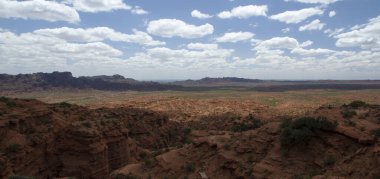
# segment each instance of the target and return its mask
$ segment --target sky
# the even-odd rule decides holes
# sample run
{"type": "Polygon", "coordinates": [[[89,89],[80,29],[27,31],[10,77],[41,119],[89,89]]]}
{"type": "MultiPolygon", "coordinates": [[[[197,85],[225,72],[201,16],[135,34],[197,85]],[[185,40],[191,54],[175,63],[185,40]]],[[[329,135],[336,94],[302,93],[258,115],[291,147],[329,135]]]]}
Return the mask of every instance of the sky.
{"type": "Polygon", "coordinates": [[[380,0],[374,0],[54,0],[49,1],[41,0],[18,1],[14,0],[0,0],[0,73],[12,74],[42,72],[69,71],[75,76],[110,75],[117,74],[141,80],[196,79],[207,77],[238,77],[260,79],[302,80],[307,79],[380,79],[380,0]]]}

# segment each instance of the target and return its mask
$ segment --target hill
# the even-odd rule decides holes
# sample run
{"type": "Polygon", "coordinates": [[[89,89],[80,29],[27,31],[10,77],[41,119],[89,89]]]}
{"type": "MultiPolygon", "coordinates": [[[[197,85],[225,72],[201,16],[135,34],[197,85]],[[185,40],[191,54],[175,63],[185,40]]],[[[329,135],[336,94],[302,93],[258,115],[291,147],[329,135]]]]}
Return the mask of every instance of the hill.
{"type": "Polygon", "coordinates": [[[117,91],[134,90],[139,91],[150,91],[163,90],[178,89],[182,88],[179,86],[166,84],[162,84],[154,82],[142,82],[132,79],[123,77],[119,75],[107,76],[79,77],[77,78],[72,76],[71,72],[55,72],[51,73],[44,73],[22,74],[14,75],[0,74],[0,90],[7,91],[22,91],[43,90],[57,88],[88,89],[104,90],[117,91]]]}

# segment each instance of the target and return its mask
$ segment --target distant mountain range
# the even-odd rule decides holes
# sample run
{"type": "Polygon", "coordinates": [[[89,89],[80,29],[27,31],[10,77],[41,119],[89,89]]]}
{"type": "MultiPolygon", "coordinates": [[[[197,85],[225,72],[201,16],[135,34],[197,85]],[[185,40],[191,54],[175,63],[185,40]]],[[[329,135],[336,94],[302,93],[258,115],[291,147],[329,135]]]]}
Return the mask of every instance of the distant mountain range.
{"type": "Polygon", "coordinates": [[[125,91],[129,90],[140,91],[160,91],[167,90],[190,91],[198,91],[214,89],[235,88],[239,88],[239,90],[251,90],[269,92],[277,92],[295,90],[324,89],[353,90],[370,89],[380,89],[380,80],[316,80],[294,81],[285,81],[267,80],[251,79],[232,77],[212,78],[208,77],[198,80],[188,80],[164,83],[145,81],[140,81],[130,78],[126,78],[120,75],[107,76],[103,75],[99,76],[91,76],[73,77],[70,72],[55,72],[51,73],[44,73],[22,74],[14,75],[0,74],[0,91],[28,91],[52,89],[91,89],[109,91],[125,91]]]}
{"type": "Polygon", "coordinates": [[[146,91],[169,90],[173,90],[182,88],[181,86],[166,84],[162,84],[155,82],[143,82],[128,78],[124,78],[122,75],[105,76],[79,77],[77,78],[72,76],[71,72],[54,72],[52,73],[44,73],[22,74],[14,75],[0,74],[0,90],[13,91],[26,91],[42,89],[42,90],[47,89],[61,88],[88,89],[104,90],[119,91],[129,90],[146,91]]]}

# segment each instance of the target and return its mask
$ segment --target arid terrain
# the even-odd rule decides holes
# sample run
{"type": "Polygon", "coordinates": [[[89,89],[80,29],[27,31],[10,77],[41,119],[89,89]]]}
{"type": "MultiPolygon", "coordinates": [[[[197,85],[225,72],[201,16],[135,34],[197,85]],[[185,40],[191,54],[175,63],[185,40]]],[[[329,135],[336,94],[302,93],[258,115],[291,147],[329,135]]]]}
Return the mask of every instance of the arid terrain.
{"type": "Polygon", "coordinates": [[[264,118],[278,116],[294,116],[307,114],[324,105],[332,105],[339,106],[357,99],[365,101],[371,104],[380,104],[380,90],[353,90],[349,91],[333,90],[306,90],[302,91],[270,92],[242,91],[227,89],[229,90],[195,91],[166,91],[144,92],[129,91],[125,92],[104,91],[90,90],[58,90],[15,93],[0,93],[0,95],[16,98],[37,99],[47,103],[53,103],[66,102],[92,108],[107,107],[111,108],[116,107],[128,107],[141,108],[160,112],[164,112],[169,115],[171,120],[179,121],[196,120],[206,116],[220,115],[226,113],[234,113],[242,115],[247,115],[252,112],[258,115],[263,115],[264,118]]]}
{"type": "MultiPolygon", "coordinates": [[[[246,92],[226,90],[199,92],[160,91],[154,92],[118,92],[87,90],[60,90],[2,94],[12,98],[1,98],[0,106],[1,152],[1,176],[47,178],[62,177],[95,178],[199,178],[204,175],[210,178],[368,178],[378,178],[380,174],[380,144],[378,139],[380,124],[380,106],[371,104],[380,104],[380,90],[343,91],[327,90],[292,91],[284,92],[246,92]],[[282,122],[287,119],[296,120],[309,115],[318,122],[320,117],[338,125],[334,128],[310,129],[313,133],[309,135],[300,134],[302,141],[293,141],[289,150],[284,154],[282,122]],[[359,99],[366,102],[365,106],[343,106],[359,99]]],[[[302,128],[310,127],[307,121],[302,128]]]]}
{"type": "MultiPolygon", "coordinates": [[[[380,175],[380,89],[347,90],[327,89],[317,89],[274,92],[268,92],[252,90],[239,86],[233,88],[220,86],[199,90],[160,90],[148,91],[102,90],[59,86],[43,88],[18,83],[23,87],[11,86],[14,90],[2,90],[0,94],[0,117],[0,178],[40,178],[44,179],[69,177],[76,178],[118,178],[271,178],[312,179],[329,178],[361,178],[378,179],[380,175]]],[[[114,81],[116,77],[122,85],[131,83],[138,84],[141,82],[117,76],[100,76],[104,79],[114,81]]],[[[91,85],[97,86],[99,81],[91,81],[91,85]]],[[[142,84],[157,85],[158,83],[140,83],[142,84]]],[[[95,77],[85,77],[90,80],[95,77]]],[[[35,84],[47,84],[39,82],[35,84]]]]}

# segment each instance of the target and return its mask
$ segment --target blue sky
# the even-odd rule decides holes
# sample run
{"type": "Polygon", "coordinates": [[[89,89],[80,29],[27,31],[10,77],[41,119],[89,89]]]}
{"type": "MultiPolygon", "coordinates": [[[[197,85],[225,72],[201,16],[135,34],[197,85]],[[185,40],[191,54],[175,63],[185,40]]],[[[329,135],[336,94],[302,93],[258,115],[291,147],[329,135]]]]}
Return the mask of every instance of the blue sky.
{"type": "Polygon", "coordinates": [[[76,76],[88,75],[117,74],[144,80],[169,79],[185,79],[192,78],[233,76],[249,78],[272,79],[380,79],[380,67],[380,1],[376,0],[226,0],[162,0],[158,1],[138,0],[62,0],[53,1],[35,0],[28,1],[0,0],[0,72],[14,74],[23,73],[61,71],[71,71],[76,76]]]}

